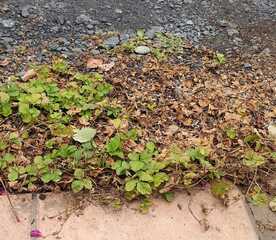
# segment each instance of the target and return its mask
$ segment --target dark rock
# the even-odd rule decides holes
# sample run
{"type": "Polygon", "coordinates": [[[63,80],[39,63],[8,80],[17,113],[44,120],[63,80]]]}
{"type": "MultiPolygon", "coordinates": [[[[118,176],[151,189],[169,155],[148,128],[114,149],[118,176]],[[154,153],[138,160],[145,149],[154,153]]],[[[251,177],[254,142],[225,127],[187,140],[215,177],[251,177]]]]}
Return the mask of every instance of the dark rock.
{"type": "Polygon", "coordinates": [[[248,70],[252,69],[252,65],[249,63],[245,63],[244,62],[243,67],[248,70]]]}

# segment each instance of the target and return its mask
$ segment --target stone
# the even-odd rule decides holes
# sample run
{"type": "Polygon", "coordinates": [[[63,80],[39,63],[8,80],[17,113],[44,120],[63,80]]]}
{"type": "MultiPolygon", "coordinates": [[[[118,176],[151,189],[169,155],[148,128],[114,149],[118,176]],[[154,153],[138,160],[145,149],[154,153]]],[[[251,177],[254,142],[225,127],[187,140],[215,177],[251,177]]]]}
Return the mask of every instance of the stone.
{"type": "Polygon", "coordinates": [[[7,20],[3,20],[1,21],[3,26],[6,28],[11,28],[15,26],[15,21],[11,19],[5,19],[7,20]]]}
{"type": "Polygon", "coordinates": [[[116,8],[115,11],[115,13],[120,14],[124,13],[123,12],[121,9],[116,8]]]}
{"type": "Polygon", "coordinates": [[[27,17],[30,15],[29,10],[29,6],[24,6],[21,11],[21,16],[26,18],[27,17]]]}
{"type": "Polygon", "coordinates": [[[271,210],[271,211],[276,212],[276,197],[275,197],[270,201],[269,206],[271,210]]]}
{"type": "Polygon", "coordinates": [[[118,36],[113,36],[109,38],[104,41],[103,44],[104,47],[110,49],[115,47],[116,46],[120,43],[120,40],[118,36]]]}
{"type": "Polygon", "coordinates": [[[89,24],[91,20],[91,19],[88,15],[83,14],[79,15],[76,19],[76,23],[79,24],[89,24]]]}
{"type": "Polygon", "coordinates": [[[238,33],[240,32],[236,29],[232,28],[228,28],[227,31],[228,36],[232,36],[240,34],[238,33]]]}
{"type": "Polygon", "coordinates": [[[151,52],[149,51],[151,51],[149,47],[145,46],[139,46],[137,47],[136,47],[134,51],[135,51],[135,53],[142,55],[146,55],[147,54],[151,52]]]}
{"type": "Polygon", "coordinates": [[[265,48],[261,53],[261,55],[269,56],[271,54],[271,50],[269,48],[265,48]]]}
{"type": "Polygon", "coordinates": [[[252,69],[252,65],[249,63],[244,63],[243,66],[244,68],[250,70],[248,69],[252,69]]]}
{"type": "Polygon", "coordinates": [[[187,20],[186,23],[188,25],[194,25],[193,21],[191,20],[187,20]]]}
{"type": "Polygon", "coordinates": [[[269,125],[268,128],[269,135],[276,140],[276,124],[273,124],[273,123],[269,125]]]}

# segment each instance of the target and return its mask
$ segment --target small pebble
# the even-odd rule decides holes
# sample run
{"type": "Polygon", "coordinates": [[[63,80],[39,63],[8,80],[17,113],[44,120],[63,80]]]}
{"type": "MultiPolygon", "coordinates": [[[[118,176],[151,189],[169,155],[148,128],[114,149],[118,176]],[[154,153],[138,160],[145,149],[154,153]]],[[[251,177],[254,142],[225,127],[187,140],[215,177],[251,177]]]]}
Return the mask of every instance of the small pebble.
{"type": "Polygon", "coordinates": [[[119,44],[120,40],[118,36],[114,36],[112,37],[111,37],[107,39],[103,42],[103,46],[106,48],[110,49],[113,48],[119,44]]]}
{"type": "Polygon", "coordinates": [[[13,20],[9,19],[5,20],[2,20],[2,25],[6,28],[10,28],[14,27],[15,23],[13,20]]]}
{"type": "Polygon", "coordinates": [[[145,46],[139,46],[137,47],[136,47],[134,51],[135,51],[135,53],[142,55],[146,55],[147,54],[151,52],[149,51],[151,51],[149,47],[145,46]]]}
{"type": "Polygon", "coordinates": [[[252,69],[252,65],[249,63],[244,63],[243,66],[244,68],[249,70],[252,69]]]}

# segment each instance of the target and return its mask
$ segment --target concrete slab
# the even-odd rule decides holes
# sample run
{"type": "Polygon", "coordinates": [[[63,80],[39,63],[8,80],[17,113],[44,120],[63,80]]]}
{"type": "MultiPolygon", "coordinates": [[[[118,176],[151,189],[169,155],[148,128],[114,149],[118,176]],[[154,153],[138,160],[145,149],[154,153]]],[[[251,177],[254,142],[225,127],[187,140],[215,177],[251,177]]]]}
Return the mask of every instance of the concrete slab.
{"type": "Polygon", "coordinates": [[[271,211],[268,206],[262,206],[262,207],[251,205],[253,204],[249,204],[249,206],[256,221],[257,225],[258,233],[260,237],[260,240],[276,240],[276,213],[271,211]]]}
{"type": "Polygon", "coordinates": [[[12,202],[18,215],[20,222],[17,222],[15,217],[12,212],[7,198],[5,195],[0,195],[0,210],[1,214],[0,229],[0,240],[7,240],[11,239],[16,240],[30,240],[30,236],[32,217],[32,200],[31,194],[25,194],[23,195],[10,196],[12,202]]]}
{"type": "Polygon", "coordinates": [[[1,214],[0,231],[1,233],[0,240],[12,239],[15,240],[30,240],[30,233],[31,229],[36,228],[42,232],[44,239],[51,240],[57,239],[68,240],[85,240],[89,239],[98,240],[166,240],[170,239],[189,240],[213,240],[217,239],[230,240],[236,239],[243,240],[257,240],[258,237],[247,211],[245,201],[241,198],[237,200],[238,192],[234,191],[233,200],[229,208],[225,208],[220,201],[216,199],[207,191],[200,191],[194,193],[190,196],[186,194],[177,194],[175,199],[172,203],[168,203],[160,199],[155,199],[151,208],[148,214],[142,214],[137,211],[137,203],[130,204],[119,211],[110,208],[98,206],[94,203],[81,210],[76,205],[75,199],[72,195],[63,193],[57,194],[52,193],[34,197],[30,194],[11,196],[13,204],[20,218],[21,222],[17,223],[12,213],[6,196],[0,196],[0,208],[1,214]],[[207,231],[203,228],[209,226],[207,231]],[[199,224],[199,221],[206,224],[199,224]]]}
{"type": "Polygon", "coordinates": [[[242,199],[232,202],[230,207],[226,208],[207,191],[202,191],[189,196],[185,194],[178,194],[172,203],[168,203],[160,199],[154,200],[154,205],[146,215],[139,213],[135,210],[137,205],[133,204],[123,207],[122,211],[115,211],[109,208],[105,208],[98,206],[92,204],[83,210],[81,215],[74,213],[73,210],[72,198],[65,194],[56,195],[52,194],[47,195],[46,200],[39,200],[39,218],[38,227],[43,233],[47,240],[61,239],[68,240],[85,240],[89,239],[98,240],[166,240],[170,239],[189,240],[213,240],[217,239],[230,240],[236,239],[243,240],[258,240],[257,234],[246,209],[245,203],[242,199]],[[199,224],[195,217],[209,225],[209,229],[205,231],[203,226],[199,224]],[[188,204],[192,198],[189,211],[188,204]],[[202,212],[209,212],[207,215],[202,212]],[[192,216],[191,211],[194,215],[196,216],[192,216]]]}

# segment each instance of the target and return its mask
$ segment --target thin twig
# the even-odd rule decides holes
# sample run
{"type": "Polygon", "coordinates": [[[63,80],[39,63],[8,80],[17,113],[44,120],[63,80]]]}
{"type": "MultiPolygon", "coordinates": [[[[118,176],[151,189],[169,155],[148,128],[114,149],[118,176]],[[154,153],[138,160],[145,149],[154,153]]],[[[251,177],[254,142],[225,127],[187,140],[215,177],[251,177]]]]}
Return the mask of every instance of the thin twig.
{"type": "Polygon", "coordinates": [[[252,186],[256,179],[257,173],[257,167],[256,170],[255,170],[253,178],[246,192],[245,196],[247,196],[252,187],[252,186]]]}
{"type": "Polygon", "coordinates": [[[188,209],[191,214],[197,222],[201,225],[201,221],[200,220],[194,213],[191,208],[192,198],[190,198],[188,204],[188,209]]]}
{"type": "Polygon", "coordinates": [[[14,207],[10,198],[9,192],[8,192],[4,183],[1,177],[0,180],[0,181],[3,187],[5,192],[6,192],[6,195],[10,205],[10,207],[14,216],[15,216],[17,222],[18,222],[19,224],[20,220],[16,211],[14,207]]]}

